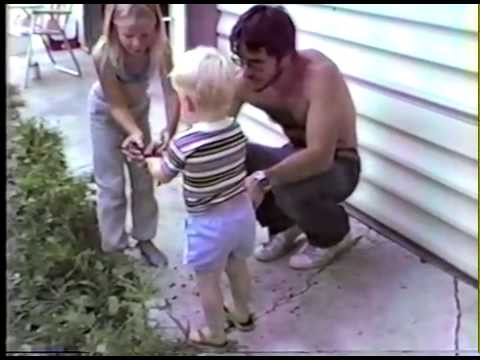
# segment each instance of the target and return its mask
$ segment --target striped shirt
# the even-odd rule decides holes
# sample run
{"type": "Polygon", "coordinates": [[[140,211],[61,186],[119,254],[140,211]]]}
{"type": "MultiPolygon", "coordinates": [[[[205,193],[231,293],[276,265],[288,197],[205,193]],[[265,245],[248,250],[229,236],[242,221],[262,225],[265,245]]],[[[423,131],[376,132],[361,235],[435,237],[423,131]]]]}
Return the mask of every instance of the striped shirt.
{"type": "Polygon", "coordinates": [[[183,194],[188,213],[197,213],[205,211],[212,206],[223,202],[245,191],[244,180],[246,176],[245,160],[246,156],[246,144],[247,140],[241,128],[233,118],[228,118],[220,121],[195,123],[190,129],[174,136],[164,156],[163,167],[163,172],[172,178],[180,172],[183,176],[183,194]]]}

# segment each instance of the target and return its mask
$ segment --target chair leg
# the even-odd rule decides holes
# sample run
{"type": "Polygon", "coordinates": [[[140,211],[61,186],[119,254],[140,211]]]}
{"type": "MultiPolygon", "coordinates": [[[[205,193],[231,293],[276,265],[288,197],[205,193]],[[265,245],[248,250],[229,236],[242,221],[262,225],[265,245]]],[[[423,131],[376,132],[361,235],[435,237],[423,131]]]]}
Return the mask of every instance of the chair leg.
{"type": "Polygon", "coordinates": [[[26,89],[28,86],[29,77],[30,73],[31,61],[33,54],[33,44],[32,35],[30,35],[29,38],[27,47],[26,60],[26,66],[24,82],[24,88],[26,89]]]}
{"type": "Polygon", "coordinates": [[[70,69],[58,65],[54,66],[59,70],[70,74],[75,76],[82,77],[81,69],[79,64],[74,54],[69,42],[63,29],[60,32],[64,43],[69,52],[73,62],[77,71],[76,72],[70,69]]]}
{"type": "Polygon", "coordinates": [[[45,38],[47,36],[45,35],[40,35],[41,38],[46,51],[49,58],[51,62],[55,65],[56,65],[56,62],[54,58],[53,57],[48,44],[45,38]]]}

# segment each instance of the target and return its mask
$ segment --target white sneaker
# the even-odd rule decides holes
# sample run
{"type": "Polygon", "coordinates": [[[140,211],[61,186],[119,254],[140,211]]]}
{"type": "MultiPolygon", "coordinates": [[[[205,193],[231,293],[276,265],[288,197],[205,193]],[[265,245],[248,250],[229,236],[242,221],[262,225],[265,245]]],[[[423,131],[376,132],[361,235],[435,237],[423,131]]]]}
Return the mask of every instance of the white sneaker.
{"type": "Polygon", "coordinates": [[[303,232],[299,227],[295,225],[282,232],[278,233],[271,237],[267,243],[264,243],[255,249],[254,255],[257,260],[266,262],[275,260],[290,252],[296,248],[301,242],[295,242],[296,238],[303,232]]]}
{"type": "Polygon", "coordinates": [[[337,257],[354,245],[358,239],[354,239],[349,232],[338,244],[328,248],[322,248],[314,247],[306,243],[304,245],[298,252],[289,259],[289,266],[294,269],[299,270],[307,270],[315,268],[321,268],[327,265],[337,257]]]}

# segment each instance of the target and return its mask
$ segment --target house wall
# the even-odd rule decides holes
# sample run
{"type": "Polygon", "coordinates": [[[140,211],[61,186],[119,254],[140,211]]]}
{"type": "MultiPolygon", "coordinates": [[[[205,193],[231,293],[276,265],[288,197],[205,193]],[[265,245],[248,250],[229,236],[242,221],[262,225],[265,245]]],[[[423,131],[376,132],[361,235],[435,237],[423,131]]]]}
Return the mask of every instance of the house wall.
{"type": "Polygon", "coordinates": [[[193,48],[199,45],[211,46],[216,47],[217,45],[217,39],[216,28],[220,15],[220,13],[215,4],[187,4],[187,49],[193,48]]]}
{"type": "MultiPolygon", "coordinates": [[[[346,202],[448,262],[461,271],[477,279],[477,263],[478,143],[477,139],[478,121],[478,5],[413,5],[366,5],[328,4],[324,5],[286,4],[285,8],[291,15],[297,27],[297,44],[300,49],[314,48],[324,53],[337,64],[345,77],[356,106],[359,147],[363,169],[359,187],[346,202]]],[[[274,125],[262,111],[248,105],[243,107],[239,120],[249,137],[255,141],[271,145],[280,145],[287,141],[278,126],[274,125]]],[[[229,52],[228,36],[239,15],[254,4],[216,4],[221,14],[217,28],[219,48],[229,52]]]]}

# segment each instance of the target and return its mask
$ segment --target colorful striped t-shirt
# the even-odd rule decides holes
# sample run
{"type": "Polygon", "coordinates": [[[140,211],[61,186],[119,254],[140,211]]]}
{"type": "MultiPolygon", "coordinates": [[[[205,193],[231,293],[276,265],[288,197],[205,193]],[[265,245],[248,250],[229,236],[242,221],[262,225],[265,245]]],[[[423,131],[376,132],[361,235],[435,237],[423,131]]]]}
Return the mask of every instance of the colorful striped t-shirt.
{"type": "Polygon", "coordinates": [[[246,144],[247,140],[241,128],[233,118],[228,118],[220,121],[195,123],[190,129],[174,136],[164,156],[163,171],[172,178],[180,172],[183,176],[183,192],[187,211],[191,213],[201,212],[216,204],[223,202],[245,191],[244,180],[246,176],[245,160],[246,156],[246,144]]]}

